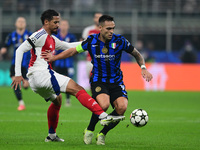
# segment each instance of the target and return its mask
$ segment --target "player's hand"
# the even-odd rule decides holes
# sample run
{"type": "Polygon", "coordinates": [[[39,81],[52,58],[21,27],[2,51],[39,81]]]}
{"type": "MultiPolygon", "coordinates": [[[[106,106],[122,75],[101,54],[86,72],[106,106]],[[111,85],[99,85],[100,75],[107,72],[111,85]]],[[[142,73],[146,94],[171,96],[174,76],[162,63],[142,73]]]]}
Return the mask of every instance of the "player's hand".
{"type": "Polygon", "coordinates": [[[152,74],[147,71],[147,69],[141,69],[142,71],[141,72],[142,76],[147,82],[151,81],[153,77],[152,74]]]}
{"type": "Polygon", "coordinates": [[[12,88],[14,88],[16,90],[19,85],[20,89],[21,91],[21,80],[24,84],[24,78],[21,76],[15,76],[12,83],[11,84],[12,88]]]}
{"type": "Polygon", "coordinates": [[[46,50],[45,52],[44,50],[41,54],[41,59],[42,57],[45,61],[49,62],[53,62],[54,61],[53,57],[54,59],[54,56],[50,51],[46,50]]]}

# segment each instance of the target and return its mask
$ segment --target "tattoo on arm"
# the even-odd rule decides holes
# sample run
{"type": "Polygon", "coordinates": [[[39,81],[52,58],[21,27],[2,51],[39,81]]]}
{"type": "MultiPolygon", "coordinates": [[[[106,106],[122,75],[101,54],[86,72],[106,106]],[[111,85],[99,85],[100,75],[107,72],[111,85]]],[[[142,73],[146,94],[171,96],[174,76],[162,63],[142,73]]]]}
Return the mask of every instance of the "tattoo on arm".
{"type": "Polygon", "coordinates": [[[144,65],[145,65],[145,62],[143,57],[139,51],[135,48],[134,48],[131,54],[133,56],[134,56],[139,66],[144,65]]]}

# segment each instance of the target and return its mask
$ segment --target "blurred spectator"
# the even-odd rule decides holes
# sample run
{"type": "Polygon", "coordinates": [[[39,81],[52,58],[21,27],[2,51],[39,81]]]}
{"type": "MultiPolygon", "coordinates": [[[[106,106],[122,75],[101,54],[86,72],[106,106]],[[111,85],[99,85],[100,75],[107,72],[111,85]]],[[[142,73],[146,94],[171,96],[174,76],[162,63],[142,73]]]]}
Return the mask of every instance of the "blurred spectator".
{"type": "Polygon", "coordinates": [[[196,0],[186,0],[186,1],[183,7],[183,12],[188,13],[193,13],[195,10],[197,4],[196,0]]]}
{"type": "Polygon", "coordinates": [[[186,41],[186,43],[185,44],[182,52],[180,58],[183,63],[196,63],[197,61],[197,57],[195,56],[197,56],[193,46],[190,41],[186,41]]]}
{"type": "Polygon", "coordinates": [[[151,55],[151,51],[153,50],[153,43],[151,42],[148,43],[148,46],[150,47],[146,48],[144,46],[143,41],[139,40],[136,42],[136,47],[142,55],[146,62],[150,62],[154,61],[154,60],[151,55]]]}

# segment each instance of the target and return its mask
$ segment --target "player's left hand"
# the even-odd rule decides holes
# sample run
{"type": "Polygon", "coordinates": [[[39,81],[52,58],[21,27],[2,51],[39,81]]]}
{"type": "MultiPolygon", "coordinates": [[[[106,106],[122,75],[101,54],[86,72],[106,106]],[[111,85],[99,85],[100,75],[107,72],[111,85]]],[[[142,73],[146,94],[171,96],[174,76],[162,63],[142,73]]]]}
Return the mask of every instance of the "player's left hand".
{"type": "Polygon", "coordinates": [[[13,87],[16,91],[18,86],[19,86],[21,91],[21,80],[24,84],[24,78],[21,76],[15,76],[12,83],[11,82],[12,89],[13,87]]]}
{"type": "Polygon", "coordinates": [[[151,73],[149,73],[147,69],[141,69],[142,71],[141,72],[142,76],[147,82],[151,81],[153,77],[151,73]]]}

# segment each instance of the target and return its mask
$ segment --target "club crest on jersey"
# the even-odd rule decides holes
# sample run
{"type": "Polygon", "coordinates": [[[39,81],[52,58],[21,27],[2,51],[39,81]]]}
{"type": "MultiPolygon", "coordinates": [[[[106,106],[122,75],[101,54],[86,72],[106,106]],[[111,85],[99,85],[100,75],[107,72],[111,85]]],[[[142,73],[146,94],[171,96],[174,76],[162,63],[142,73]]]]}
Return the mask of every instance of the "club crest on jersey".
{"type": "Polygon", "coordinates": [[[114,50],[116,47],[116,43],[112,43],[111,46],[114,50]]]}
{"type": "Polygon", "coordinates": [[[102,47],[102,51],[105,55],[108,51],[108,50],[105,46],[103,49],[102,47]]]}
{"type": "Polygon", "coordinates": [[[95,88],[96,93],[97,92],[100,92],[101,90],[101,86],[100,88],[99,86],[95,88]]]}

